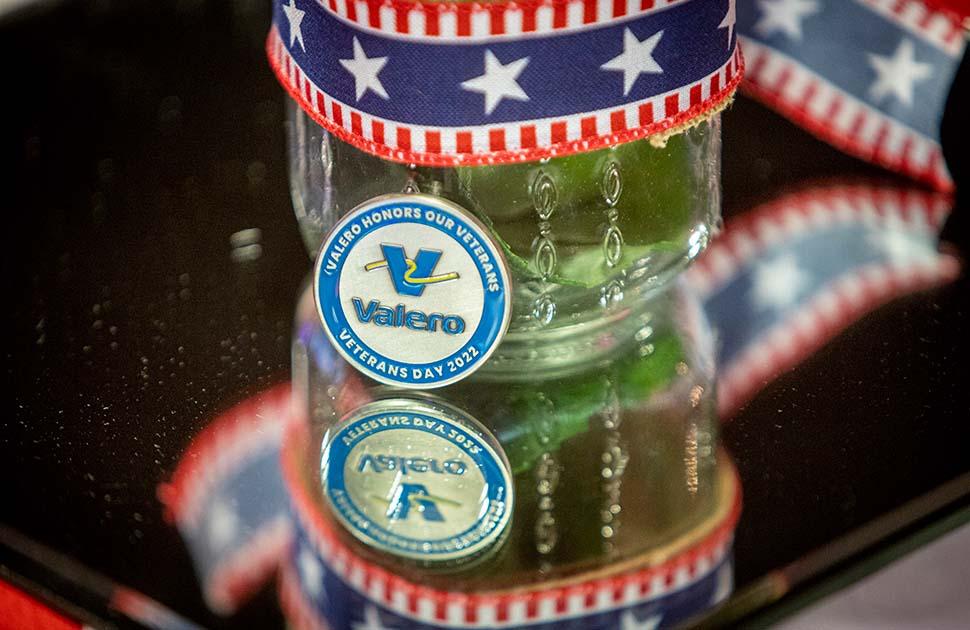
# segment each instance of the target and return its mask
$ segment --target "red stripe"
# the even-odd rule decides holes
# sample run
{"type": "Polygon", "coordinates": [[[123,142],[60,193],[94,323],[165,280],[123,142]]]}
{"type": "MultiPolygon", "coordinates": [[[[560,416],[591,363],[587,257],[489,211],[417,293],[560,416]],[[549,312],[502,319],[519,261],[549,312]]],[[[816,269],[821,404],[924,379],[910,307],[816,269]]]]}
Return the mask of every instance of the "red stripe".
{"type": "Polygon", "coordinates": [[[623,599],[624,591],[624,585],[621,581],[613,585],[612,592],[612,598],[614,602],[618,602],[623,599]]]}
{"type": "Polygon", "coordinates": [[[843,102],[840,97],[836,97],[831,102],[827,111],[825,115],[825,120],[830,121],[834,120],[838,113],[841,109],[843,102]]]}
{"type": "Polygon", "coordinates": [[[469,36],[471,33],[471,6],[467,4],[461,4],[456,7],[457,19],[457,34],[460,36],[469,36]]]}
{"type": "Polygon", "coordinates": [[[423,4],[425,15],[426,24],[425,29],[427,35],[439,35],[439,15],[438,6],[433,4],[423,4]]]}
{"type": "Polygon", "coordinates": [[[960,23],[955,21],[951,21],[951,28],[948,34],[944,38],[944,42],[949,45],[955,41],[963,36],[963,29],[960,23]]]}
{"type": "Polygon", "coordinates": [[[528,125],[520,127],[520,147],[523,149],[530,149],[535,148],[537,140],[536,139],[536,131],[534,125],[528,125]]]}
{"type": "Polygon", "coordinates": [[[910,155],[913,148],[913,137],[907,134],[900,151],[900,167],[903,172],[909,172],[914,168],[910,161],[910,155]]]}
{"type": "Polygon", "coordinates": [[[338,10],[336,2],[336,0],[329,0],[329,6],[332,11],[336,13],[338,10]]]}
{"type": "Polygon", "coordinates": [[[720,90],[720,75],[716,73],[712,76],[711,81],[711,95],[717,94],[720,90]]]}
{"type": "Polygon", "coordinates": [[[348,20],[355,22],[357,21],[356,0],[344,0],[347,12],[347,16],[348,20]]]}
{"type": "Polygon", "coordinates": [[[465,602],[465,621],[470,624],[477,623],[478,619],[478,606],[473,602],[465,602]]]}
{"type": "Polygon", "coordinates": [[[929,25],[934,16],[934,11],[927,9],[924,13],[918,24],[921,28],[926,29],[929,25]]]}
{"type": "Polygon", "coordinates": [[[872,151],[873,161],[881,162],[887,159],[882,154],[884,146],[889,134],[889,122],[884,122],[879,129],[874,142],[872,151]]]}
{"type": "Polygon", "coordinates": [[[584,599],[584,607],[588,609],[595,605],[595,591],[591,588],[586,591],[584,599]]]}
{"type": "Polygon", "coordinates": [[[864,112],[860,111],[854,118],[847,134],[850,139],[855,139],[861,130],[866,120],[866,116],[864,112]]]}
{"type": "Polygon", "coordinates": [[[818,92],[818,85],[813,81],[808,84],[798,106],[802,109],[806,109],[818,92]]]}
{"type": "Polygon", "coordinates": [[[595,117],[589,117],[581,119],[581,134],[583,138],[595,137],[597,134],[597,125],[595,117]]]}
{"type": "Polygon", "coordinates": [[[564,2],[558,2],[554,4],[553,28],[564,28],[567,24],[567,4],[564,2]]]}
{"type": "Polygon", "coordinates": [[[374,142],[382,145],[385,144],[384,133],[384,127],[383,123],[375,120],[372,123],[372,134],[374,142]]]}
{"type": "Polygon", "coordinates": [[[526,619],[536,618],[538,611],[538,598],[534,597],[529,597],[526,602],[526,619]]]}
{"type": "Polygon", "coordinates": [[[698,84],[699,85],[692,86],[689,92],[690,102],[690,107],[696,106],[701,104],[702,100],[702,86],[698,84]]]}
{"type": "Polygon", "coordinates": [[[337,125],[342,127],[343,123],[342,110],[341,106],[337,102],[332,103],[333,113],[333,117],[334,121],[337,125]]]}
{"type": "Polygon", "coordinates": [[[446,620],[447,618],[446,603],[444,599],[438,598],[435,601],[435,606],[434,615],[436,619],[441,620],[446,620]]]}
{"type": "Polygon", "coordinates": [[[351,122],[352,132],[356,135],[362,135],[362,120],[360,114],[356,112],[351,112],[351,122]]]}
{"type": "Polygon", "coordinates": [[[611,131],[614,132],[622,131],[626,129],[626,118],[624,110],[617,110],[612,112],[610,117],[611,127],[611,131]]]}
{"type": "Polygon", "coordinates": [[[504,622],[508,620],[509,614],[508,605],[508,601],[503,599],[499,601],[496,607],[496,620],[500,622],[504,622]]]}
{"type": "Polygon", "coordinates": [[[502,4],[489,4],[490,22],[490,31],[492,35],[500,35],[505,33],[505,25],[504,18],[506,5],[502,4]]]}
{"type": "Polygon", "coordinates": [[[413,614],[417,612],[418,604],[418,598],[416,594],[412,591],[407,594],[407,610],[413,614]]]}
{"type": "Polygon", "coordinates": [[[613,17],[621,17],[626,15],[627,5],[626,0],[613,0],[613,17]]]}
{"type": "Polygon", "coordinates": [[[522,23],[522,28],[523,32],[531,32],[536,30],[536,14],[538,6],[535,4],[530,4],[530,5],[522,7],[523,14],[522,23]]]}
{"type": "Polygon", "coordinates": [[[438,131],[427,131],[425,137],[426,147],[426,151],[430,153],[441,153],[441,133],[438,131]]]}
{"type": "Polygon", "coordinates": [[[779,75],[777,79],[776,84],[772,87],[777,92],[781,92],[782,90],[792,78],[793,72],[791,66],[786,66],[779,75]]]}
{"type": "Polygon", "coordinates": [[[472,153],[472,136],[471,132],[466,131],[456,132],[456,149],[458,153],[472,153]]]}
{"type": "Polygon", "coordinates": [[[380,8],[383,0],[366,0],[368,8],[368,22],[371,27],[380,28],[380,8]]]}
{"type": "Polygon", "coordinates": [[[653,123],[654,119],[653,108],[652,103],[648,102],[643,104],[639,107],[639,126],[645,126],[653,123]]]}
{"type": "Polygon", "coordinates": [[[312,102],[311,86],[310,82],[307,78],[304,83],[305,98],[307,102],[312,102]]]}
{"type": "Polygon", "coordinates": [[[641,0],[640,7],[642,11],[649,10],[653,8],[655,3],[654,0],[641,0]]]}
{"type": "Polygon", "coordinates": [[[395,27],[398,33],[409,33],[408,15],[411,9],[412,8],[407,5],[400,4],[395,6],[395,27]]]}
{"type": "Polygon", "coordinates": [[[568,601],[567,593],[564,591],[558,594],[555,600],[555,609],[556,613],[561,615],[565,613],[567,609],[568,601]]]}
{"type": "Polygon", "coordinates": [[[505,134],[504,129],[493,129],[489,131],[489,145],[491,151],[505,151],[505,134]]]}
{"type": "Polygon", "coordinates": [[[551,140],[553,144],[565,142],[567,138],[567,126],[565,122],[556,122],[551,124],[551,140]]]}
{"type": "Polygon", "coordinates": [[[597,0],[584,0],[584,13],[583,20],[585,24],[588,24],[596,21],[596,9],[598,4],[597,0]]]}
{"type": "Polygon", "coordinates": [[[678,114],[680,110],[679,99],[679,94],[675,93],[670,95],[665,98],[665,116],[670,117],[678,114]]]}
{"type": "Polygon", "coordinates": [[[407,128],[398,126],[397,129],[397,145],[399,149],[406,150],[411,150],[411,141],[410,130],[407,128]]]}
{"type": "Polygon", "coordinates": [[[639,586],[639,594],[642,596],[646,595],[651,589],[651,580],[649,575],[640,581],[639,586]]]}

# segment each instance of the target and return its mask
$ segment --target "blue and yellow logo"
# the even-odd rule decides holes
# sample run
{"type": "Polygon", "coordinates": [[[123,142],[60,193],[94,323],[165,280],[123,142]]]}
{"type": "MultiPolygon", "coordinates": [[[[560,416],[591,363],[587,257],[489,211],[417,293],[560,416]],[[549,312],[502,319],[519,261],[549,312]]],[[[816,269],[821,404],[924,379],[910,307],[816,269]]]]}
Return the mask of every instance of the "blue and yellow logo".
{"type": "Polygon", "coordinates": [[[398,294],[419,297],[423,294],[426,285],[439,283],[460,278],[456,271],[437,275],[432,275],[443,252],[434,250],[420,249],[414,259],[406,256],[404,248],[398,245],[380,244],[385,259],[372,262],[365,265],[365,270],[370,271],[382,268],[388,268],[393,285],[398,294]]]}

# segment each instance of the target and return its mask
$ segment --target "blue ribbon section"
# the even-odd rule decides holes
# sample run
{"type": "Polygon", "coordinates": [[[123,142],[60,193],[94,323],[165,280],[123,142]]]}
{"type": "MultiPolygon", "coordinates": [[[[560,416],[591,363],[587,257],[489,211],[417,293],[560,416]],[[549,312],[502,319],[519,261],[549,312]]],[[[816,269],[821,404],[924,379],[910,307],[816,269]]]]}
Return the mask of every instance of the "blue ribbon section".
{"type": "Polygon", "coordinates": [[[954,56],[858,0],[847,0],[811,3],[785,3],[774,0],[755,2],[748,0],[738,12],[738,28],[742,36],[770,47],[794,59],[835,86],[881,112],[929,138],[939,139],[939,127],[947,96],[961,56],[954,56]],[[888,88],[877,89],[882,81],[888,88]],[[912,95],[911,100],[901,95],[912,95]]]}
{"type": "Polygon", "coordinates": [[[312,0],[294,0],[289,4],[274,2],[274,22],[295,61],[313,83],[332,98],[383,119],[409,124],[442,127],[464,127],[581,114],[634,102],[689,85],[715,71],[729,61],[734,49],[733,27],[720,26],[728,12],[729,0],[684,1],[664,10],[602,25],[592,25],[573,32],[551,32],[516,38],[402,38],[359,27],[337,17],[312,0]],[[616,61],[619,71],[602,68],[626,52],[629,56],[616,61]],[[301,14],[298,21],[289,19],[293,5],[301,14]],[[655,47],[640,43],[659,34],[655,47]],[[656,64],[648,69],[646,57],[652,56],[656,64]],[[626,91],[625,76],[634,80],[626,91]],[[500,65],[489,66],[489,55],[500,65]],[[484,76],[479,85],[467,83],[484,76]],[[630,31],[637,43],[625,36],[630,31]],[[495,98],[494,108],[486,106],[495,98]]]}

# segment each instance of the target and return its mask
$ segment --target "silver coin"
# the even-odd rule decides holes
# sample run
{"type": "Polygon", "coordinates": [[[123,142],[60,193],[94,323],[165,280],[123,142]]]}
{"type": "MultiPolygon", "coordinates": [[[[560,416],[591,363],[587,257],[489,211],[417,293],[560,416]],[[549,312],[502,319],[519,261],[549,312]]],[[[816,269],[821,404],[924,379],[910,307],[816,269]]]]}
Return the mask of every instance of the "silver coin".
{"type": "Polygon", "coordinates": [[[477,556],[500,540],[512,517],[513,489],[509,463],[495,438],[478,422],[455,408],[441,404],[400,398],[376,401],[359,408],[328,431],[321,460],[321,476],[324,493],[334,514],[355,537],[372,547],[402,557],[429,562],[453,561],[477,556]]]}

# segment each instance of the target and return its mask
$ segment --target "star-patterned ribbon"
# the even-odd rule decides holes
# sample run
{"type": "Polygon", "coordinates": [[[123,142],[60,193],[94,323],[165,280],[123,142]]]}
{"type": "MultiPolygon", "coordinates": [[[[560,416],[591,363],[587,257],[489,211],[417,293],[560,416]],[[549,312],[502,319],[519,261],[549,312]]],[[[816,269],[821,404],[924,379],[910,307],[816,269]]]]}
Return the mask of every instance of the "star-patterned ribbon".
{"type": "Polygon", "coordinates": [[[742,0],[737,23],[748,67],[743,90],[829,143],[849,153],[949,192],[954,186],[943,160],[940,144],[940,126],[949,90],[965,49],[966,33],[959,17],[952,12],[928,6],[919,0],[742,0]]]}
{"type": "MultiPolygon", "coordinates": [[[[281,603],[296,628],[316,628],[327,622],[331,628],[481,627],[517,623],[546,624],[563,619],[604,628],[661,628],[723,599],[730,591],[730,541],[739,505],[710,536],[686,554],[693,560],[657,567],[627,583],[598,580],[582,593],[536,587],[532,595],[518,599],[477,599],[420,588],[357,558],[320,519],[310,492],[296,480],[300,466],[284,455],[283,432],[299,436],[303,418],[290,405],[289,385],[281,385],[228,411],[191,443],[171,481],[160,488],[160,498],[189,546],[208,604],[223,614],[235,610],[250,594],[279,572],[281,603]]],[[[768,382],[806,357],[860,317],[890,299],[952,280],[961,271],[958,259],[939,246],[939,232],[951,206],[948,196],[922,191],[864,185],[835,184],[786,195],[729,222],[722,235],[687,273],[686,281],[700,299],[719,339],[718,366],[719,409],[724,420],[768,382]]],[[[339,372],[349,368],[325,341],[309,348],[318,369],[342,383],[339,372]]],[[[337,394],[337,406],[347,412],[360,404],[362,392],[349,387],[337,394]]]]}
{"type": "Polygon", "coordinates": [[[274,21],[266,46],[270,62],[282,84],[312,118],[339,138],[375,155],[398,161],[433,166],[513,162],[586,151],[640,138],[673,133],[725,105],[741,79],[742,63],[737,47],[735,0],[541,0],[452,3],[417,0],[275,0],[274,21]]]}

